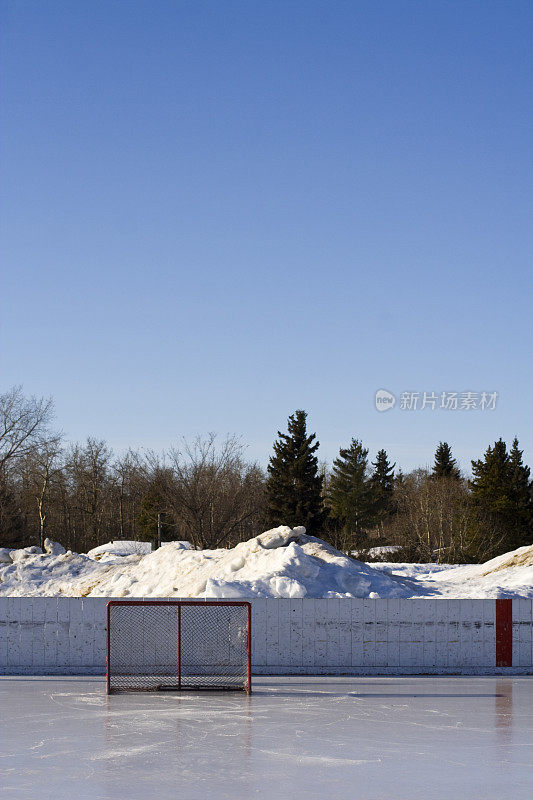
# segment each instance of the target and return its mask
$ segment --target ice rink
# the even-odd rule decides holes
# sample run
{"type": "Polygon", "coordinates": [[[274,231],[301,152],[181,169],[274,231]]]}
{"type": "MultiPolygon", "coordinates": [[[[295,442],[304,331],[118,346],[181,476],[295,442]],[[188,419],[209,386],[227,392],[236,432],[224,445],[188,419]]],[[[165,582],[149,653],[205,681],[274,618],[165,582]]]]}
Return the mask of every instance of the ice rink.
{"type": "Polygon", "coordinates": [[[406,800],[446,798],[530,800],[533,795],[533,677],[459,677],[257,678],[252,696],[239,693],[155,693],[106,695],[102,678],[4,678],[0,679],[1,736],[0,759],[0,799],[11,800],[183,800],[268,798],[338,800],[406,800]]]}

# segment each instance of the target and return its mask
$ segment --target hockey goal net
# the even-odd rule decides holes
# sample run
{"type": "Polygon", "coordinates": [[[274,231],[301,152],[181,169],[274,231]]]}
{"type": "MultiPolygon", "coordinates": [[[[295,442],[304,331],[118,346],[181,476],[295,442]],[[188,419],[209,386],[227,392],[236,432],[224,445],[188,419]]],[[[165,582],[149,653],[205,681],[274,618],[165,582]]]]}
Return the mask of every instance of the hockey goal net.
{"type": "Polygon", "coordinates": [[[110,601],[107,605],[107,692],[141,690],[193,689],[238,690],[251,691],[251,604],[243,601],[147,601],[110,601]]]}

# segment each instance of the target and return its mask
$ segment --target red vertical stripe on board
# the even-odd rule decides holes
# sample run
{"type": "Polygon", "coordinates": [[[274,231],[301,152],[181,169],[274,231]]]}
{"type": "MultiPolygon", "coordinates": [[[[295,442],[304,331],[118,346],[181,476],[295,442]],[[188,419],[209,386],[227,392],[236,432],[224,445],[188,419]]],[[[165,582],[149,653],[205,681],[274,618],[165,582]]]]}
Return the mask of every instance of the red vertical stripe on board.
{"type": "Polygon", "coordinates": [[[107,694],[110,694],[110,607],[108,602],[106,608],[106,690],[107,694]]]}
{"type": "Polygon", "coordinates": [[[512,599],[496,599],[496,667],[512,667],[512,635],[513,631],[512,626],[512,599]]]}
{"type": "Polygon", "coordinates": [[[181,663],[181,604],[178,604],[178,635],[177,649],[178,657],[178,689],[181,690],[182,686],[181,663]]]}

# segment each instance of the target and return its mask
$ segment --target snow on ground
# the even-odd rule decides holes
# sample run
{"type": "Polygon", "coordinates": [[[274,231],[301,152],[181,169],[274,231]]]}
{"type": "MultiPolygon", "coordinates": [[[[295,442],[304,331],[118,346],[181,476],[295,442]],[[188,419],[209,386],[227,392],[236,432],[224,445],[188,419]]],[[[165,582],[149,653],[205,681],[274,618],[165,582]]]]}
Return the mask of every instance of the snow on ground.
{"type": "Polygon", "coordinates": [[[389,563],[372,564],[375,569],[389,575],[407,580],[413,588],[413,597],[422,597],[426,596],[456,598],[511,598],[516,597],[533,598],[533,544],[505,554],[482,564],[458,565],[433,564],[389,563]]]}
{"type": "Polygon", "coordinates": [[[282,526],[229,549],[196,551],[184,547],[182,542],[170,543],[152,553],[103,558],[100,547],[86,556],[69,552],[55,557],[21,550],[10,552],[10,563],[0,565],[0,595],[61,595],[72,596],[237,598],[252,597],[408,597],[411,592],[402,581],[346,556],[321,540],[306,534],[303,527],[292,529],[282,526]]]}
{"type": "Polygon", "coordinates": [[[392,555],[401,551],[403,547],[397,546],[375,546],[377,547],[372,547],[366,550],[358,551],[351,551],[352,557],[359,558],[363,555],[367,555],[369,558],[379,560],[384,560],[386,556],[392,555]]]}
{"type": "Polygon", "coordinates": [[[0,549],[0,595],[147,597],[247,598],[260,597],[302,598],[353,597],[388,598],[413,597],[533,597],[533,546],[519,549],[480,565],[453,565],[382,563],[367,564],[348,557],[320,539],[307,535],[304,527],[279,526],[233,548],[201,551],[189,549],[183,542],[175,542],[149,553],[135,552],[135,548],[113,549],[113,543],[96,548],[86,555],[66,552],[55,543],[45,542],[46,554],[36,547],[19,550],[0,549]]]}
{"type": "Polygon", "coordinates": [[[152,546],[150,542],[127,540],[116,540],[99,546],[88,551],[87,555],[91,558],[97,560],[107,560],[118,556],[122,557],[130,555],[146,555],[152,551],[152,546]]]}

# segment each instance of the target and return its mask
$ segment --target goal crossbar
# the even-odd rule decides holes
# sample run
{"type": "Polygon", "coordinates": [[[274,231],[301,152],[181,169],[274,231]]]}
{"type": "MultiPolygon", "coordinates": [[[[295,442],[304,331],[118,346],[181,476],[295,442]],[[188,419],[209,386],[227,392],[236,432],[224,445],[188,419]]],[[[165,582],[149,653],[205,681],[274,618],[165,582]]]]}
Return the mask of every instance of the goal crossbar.
{"type": "Polygon", "coordinates": [[[211,601],[191,600],[111,600],[107,605],[107,694],[122,691],[203,689],[251,691],[251,605],[248,601],[215,600],[211,601]]]}

